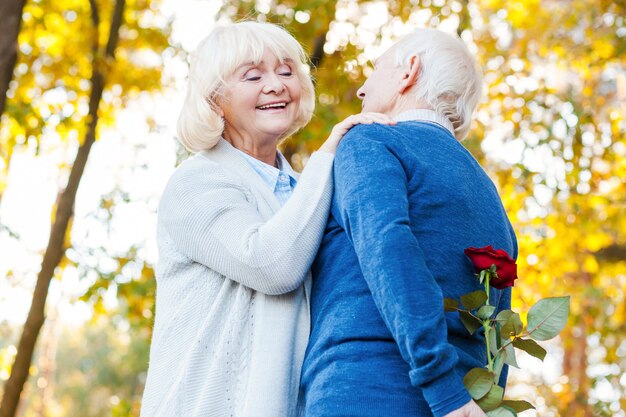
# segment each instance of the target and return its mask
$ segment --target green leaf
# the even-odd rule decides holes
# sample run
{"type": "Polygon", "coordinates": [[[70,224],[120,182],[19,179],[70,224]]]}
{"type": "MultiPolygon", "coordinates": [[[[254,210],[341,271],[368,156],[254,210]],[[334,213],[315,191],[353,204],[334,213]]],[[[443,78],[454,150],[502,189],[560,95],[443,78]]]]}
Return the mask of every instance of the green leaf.
{"type": "Polygon", "coordinates": [[[501,336],[501,327],[500,323],[496,321],[492,321],[491,324],[492,328],[494,328],[495,334],[498,335],[497,339],[497,346],[496,344],[497,350],[501,348],[503,342],[506,342],[506,340],[503,340],[501,336]]]}
{"type": "Polygon", "coordinates": [[[487,395],[481,398],[476,401],[482,410],[486,412],[494,410],[502,403],[504,393],[504,389],[498,385],[493,384],[487,395]]]}
{"type": "Polygon", "coordinates": [[[523,324],[519,315],[511,310],[507,310],[500,312],[496,318],[497,322],[503,322],[501,329],[500,334],[504,339],[509,339],[522,333],[523,329],[523,324]]]}
{"type": "Polygon", "coordinates": [[[569,314],[570,296],[556,297],[546,298],[541,300],[531,307],[528,314],[528,323],[527,327],[529,335],[532,339],[540,341],[548,340],[559,334],[566,324],[569,314]]]}
{"type": "Polygon", "coordinates": [[[508,318],[512,315],[516,313],[509,309],[508,310],[504,310],[500,311],[496,317],[496,321],[503,325],[507,322],[508,318]]]}
{"type": "Polygon", "coordinates": [[[464,310],[459,310],[460,319],[463,324],[470,334],[473,335],[478,329],[482,327],[482,323],[479,319],[474,316],[469,312],[464,310]]]}
{"type": "Polygon", "coordinates": [[[535,408],[532,404],[526,401],[520,400],[505,400],[502,402],[502,406],[512,409],[515,413],[520,413],[524,411],[530,410],[535,408]]]}
{"type": "Polygon", "coordinates": [[[464,307],[469,310],[473,310],[478,308],[486,302],[487,298],[487,294],[482,290],[478,290],[471,293],[461,296],[461,302],[464,307]]]}
{"type": "Polygon", "coordinates": [[[444,311],[447,312],[451,312],[456,311],[459,309],[459,305],[458,301],[455,300],[450,298],[444,298],[444,311]]]}
{"type": "Polygon", "coordinates": [[[504,361],[507,365],[515,367],[519,369],[519,366],[516,360],[516,354],[515,349],[513,344],[507,344],[504,350],[505,354],[505,361],[504,361]]]}
{"type": "Polygon", "coordinates": [[[495,312],[496,308],[497,307],[489,305],[485,305],[481,307],[480,307],[476,314],[480,319],[486,320],[490,318],[493,314],[495,312]]]}
{"type": "Polygon", "coordinates": [[[465,376],[463,380],[464,385],[472,398],[477,400],[483,397],[489,393],[494,383],[494,374],[486,369],[482,368],[472,368],[465,376]]]}
{"type": "Polygon", "coordinates": [[[499,407],[495,409],[487,412],[486,413],[488,417],[516,417],[517,413],[513,411],[508,408],[503,407],[499,407]]]}
{"type": "Polygon", "coordinates": [[[544,348],[543,348],[533,340],[527,339],[516,338],[513,342],[513,346],[528,353],[529,354],[543,361],[547,352],[544,348]]]}
{"type": "Polygon", "coordinates": [[[498,342],[499,336],[495,330],[495,329],[491,328],[489,334],[489,341],[491,354],[495,356],[498,350],[498,342]]]}

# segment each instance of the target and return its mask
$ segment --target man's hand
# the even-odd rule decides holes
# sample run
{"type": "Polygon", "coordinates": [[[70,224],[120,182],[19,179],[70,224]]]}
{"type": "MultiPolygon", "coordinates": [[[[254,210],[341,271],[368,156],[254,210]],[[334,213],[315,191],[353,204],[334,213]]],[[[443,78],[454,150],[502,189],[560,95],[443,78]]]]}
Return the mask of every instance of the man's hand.
{"type": "Polygon", "coordinates": [[[486,417],[486,415],[478,405],[472,400],[466,404],[462,407],[444,416],[445,417],[486,417]]]}

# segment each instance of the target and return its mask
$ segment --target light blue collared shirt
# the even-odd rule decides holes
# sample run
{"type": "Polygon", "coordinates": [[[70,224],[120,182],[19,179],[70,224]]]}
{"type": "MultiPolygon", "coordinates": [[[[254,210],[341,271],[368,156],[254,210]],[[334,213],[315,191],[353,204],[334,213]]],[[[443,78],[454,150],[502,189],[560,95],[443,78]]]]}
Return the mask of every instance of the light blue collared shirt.
{"type": "Polygon", "coordinates": [[[280,151],[277,151],[276,160],[278,168],[270,165],[257,159],[238,149],[237,149],[244,157],[250,165],[272,191],[281,206],[282,207],[290,197],[297,183],[296,174],[280,151]]]}

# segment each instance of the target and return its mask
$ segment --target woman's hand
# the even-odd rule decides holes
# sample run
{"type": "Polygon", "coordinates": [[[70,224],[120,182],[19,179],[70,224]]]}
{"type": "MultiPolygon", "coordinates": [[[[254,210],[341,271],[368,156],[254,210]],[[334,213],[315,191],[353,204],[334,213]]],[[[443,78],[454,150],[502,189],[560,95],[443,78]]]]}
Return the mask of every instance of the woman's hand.
{"type": "Polygon", "coordinates": [[[485,412],[472,400],[466,404],[462,407],[448,414],[443,417],[486,417],[485,412]]]}
{"type": "Polygon", "coordinates": [[[347,132],[354,126],[358,124],[370,124],[374,123],[387,124],[387,125],[397,123],[388,116],[381,113],[367,112],[353,115],[348,117],[334,126],[328,138],[318,150],[334,154],[340,141],[347,132]]]}

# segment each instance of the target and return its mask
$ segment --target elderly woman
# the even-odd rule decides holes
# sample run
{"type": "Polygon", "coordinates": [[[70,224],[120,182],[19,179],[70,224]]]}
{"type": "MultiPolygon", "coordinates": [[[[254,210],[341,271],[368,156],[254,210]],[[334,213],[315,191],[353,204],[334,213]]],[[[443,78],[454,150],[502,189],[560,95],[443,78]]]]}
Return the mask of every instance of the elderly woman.
{"type": "Polygon", "coordinates": [[[242,22],[213,30],[197,49],[190,70],[187,96],[179,119],[178,132],[183,145],[198,153],[178,168],[165,188],[159,208],[158,237],[160,260],[157,269],[156,315],[147,381],[141,410],[144,417],[162,416],[166,417],[221,416],[288,417],[296,414],[300,370],[309,334],[309,270],[323,234],[332,192],[332,164],[336,147],[343,134],[356,123],[391,122],[386,116],[372,113],[352,116],[336,126],[318,152],[313,153],[299,177],[277,149],[277,143],[309,122],[314,108],[314,92],[302,46],[282,28],[268,23],[242,22]]]}

